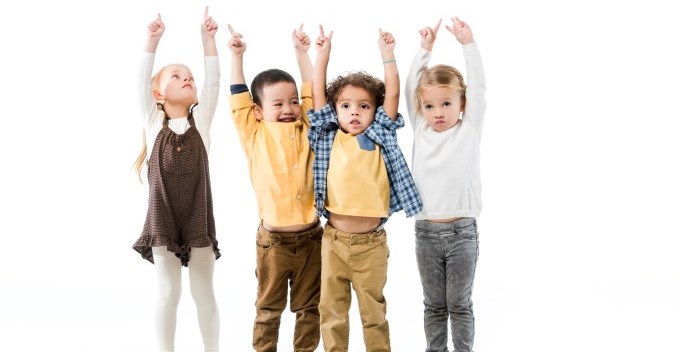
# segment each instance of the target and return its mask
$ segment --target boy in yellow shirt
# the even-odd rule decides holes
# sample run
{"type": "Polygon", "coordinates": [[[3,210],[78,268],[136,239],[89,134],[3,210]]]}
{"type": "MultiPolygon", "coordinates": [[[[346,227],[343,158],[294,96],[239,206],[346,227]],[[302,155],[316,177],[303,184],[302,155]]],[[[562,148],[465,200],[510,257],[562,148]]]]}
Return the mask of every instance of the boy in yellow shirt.
{"type": "Polygon", "coordinates": [[[252,348],[257,352],[276,351],[281,315],[286,306],[288,284],[290,284],[290,308],[296,315],[294,338],[294,351],[313,352],[319,344],[320,246],[323,231],[315,214],[312,171],[313,156],[308,139],[309,121],[305,113],[312,105],[311,89],[312,65],[308,53],[311,40],[300,28],[293,32],[292,38],[303,82],[300,100],[294,78],[284,71],[275,68],[257,74],[251,85],[252,97],[245,82],[243,67],[243,54],[246,48],[241,35],[230,26],[229,48],[232,53],[230,99],[232,117],[248,162],[252,185],[255,191],[261,221],[257,233],[257,270],[258,287],[252,348]]]}

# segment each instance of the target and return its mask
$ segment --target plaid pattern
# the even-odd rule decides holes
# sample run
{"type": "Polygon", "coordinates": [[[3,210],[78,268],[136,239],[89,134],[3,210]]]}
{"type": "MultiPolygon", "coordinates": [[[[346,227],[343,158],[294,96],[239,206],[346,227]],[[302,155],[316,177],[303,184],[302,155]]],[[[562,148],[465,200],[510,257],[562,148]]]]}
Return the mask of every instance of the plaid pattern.
{"type": "MultiPolygon", "coordinates": [[[[397,141],[396,130],[404,126],[403,117],[399,113],[397,121],[393,121],[384,111],[382,106],[377,109],[374,122],[362,133],[380,147],[383,154],[390,185],[390,198],[389,215],[404,209],[407,217],[415,215],[422,209],[422,203],[411,174],[397,141]]],[[[315,202],[317,213],[321,216],[329,217],[329,213],[325,207],[327,192],[327,175],[332,147],[336,132],[339,127],[336,114],[330,103],[317,112],[310,109],[307,114],[310,119],[309,140],[315,155],[313,171],[315,194],[315,202]]]]}

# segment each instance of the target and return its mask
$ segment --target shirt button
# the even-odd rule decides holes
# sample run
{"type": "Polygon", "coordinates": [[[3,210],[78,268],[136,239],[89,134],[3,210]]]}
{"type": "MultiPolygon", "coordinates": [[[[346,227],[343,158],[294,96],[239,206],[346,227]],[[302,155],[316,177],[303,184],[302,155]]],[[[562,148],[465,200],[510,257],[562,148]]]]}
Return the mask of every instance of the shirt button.
{"type": "Polygon", "coordinates": [[[181,151],[181,147],[177,146],[179,147],[176,147],[176,151],[179,152],[181,151]]]}
{"type": "Polygon", "coordinates": [[[293,167],[293,169],[298,169],[298,164],[294,164],[293,167]]]}
{"type": "Polygon", "coordinates": [[[294,134],[290,134],[290,139],[294,139],[295,135],[294,134]]]}
{"type": "Polygon", "coordinates": [[[298,200],[301,199],[301,195],[298,194],[296,197],[298,200]]]}

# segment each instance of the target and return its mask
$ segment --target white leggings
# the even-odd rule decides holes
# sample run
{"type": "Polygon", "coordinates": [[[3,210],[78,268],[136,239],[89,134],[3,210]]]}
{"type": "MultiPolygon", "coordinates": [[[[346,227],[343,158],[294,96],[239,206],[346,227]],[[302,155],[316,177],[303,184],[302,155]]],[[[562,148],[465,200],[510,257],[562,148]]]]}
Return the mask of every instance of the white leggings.
{"type": "MultiPolygon", "coordinates": [[[[215,255],[212,246],[200,248],[191,248],[191,256],[188,264],[191,293],[196,305],[199,326],[202,336],[205,352],[219,351],[219,315],[213,288],[213,278],[215,255]]],[[[152,248],[155,266],[157,269],[159,289],[158,303],[155,316],[156,326],[156,333],[159,351],[166,352],[174,352],[174,343],[176,324],[177,309],[182,290],[181,283],[181,261],[173,252],[169,252],[165,246],[152,248]]]]}

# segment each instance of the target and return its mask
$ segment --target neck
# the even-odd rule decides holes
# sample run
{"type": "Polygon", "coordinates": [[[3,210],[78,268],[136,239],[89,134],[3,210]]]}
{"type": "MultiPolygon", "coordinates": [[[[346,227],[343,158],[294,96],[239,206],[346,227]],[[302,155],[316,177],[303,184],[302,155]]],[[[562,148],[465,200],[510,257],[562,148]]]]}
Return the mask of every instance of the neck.
{"type": "Polygon", "coordinates": [[[189,106],[179,105],[168,104],[167,101],[165,105],[164,103],[163,109],[165,113],[168,118],[173,118],[188,117],[189,113],[189,106]]]}

